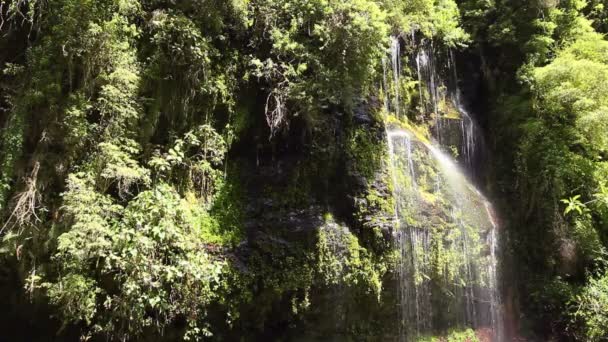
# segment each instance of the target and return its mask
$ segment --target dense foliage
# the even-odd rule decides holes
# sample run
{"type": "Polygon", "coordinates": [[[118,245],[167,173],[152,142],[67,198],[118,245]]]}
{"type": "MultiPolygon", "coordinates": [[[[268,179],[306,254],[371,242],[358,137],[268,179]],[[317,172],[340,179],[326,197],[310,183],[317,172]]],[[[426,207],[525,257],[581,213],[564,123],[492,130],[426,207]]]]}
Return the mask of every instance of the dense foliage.
{"type": "MultiPolygon", "coordinates": [[[[274,227],[282,221],[268,219],[267,228],[249,229],[257,197],[268,198],[279,216],[306,205],[326,205],[328,210],[341,211],[340,205],[328,205],[328,179],[314,180],[340,170],[339,158],[347,161],[354,173],[372,182],[383,162],[381,135],[353,124],[353,111],[376,92],[390,34],[414,31],[452,46],[467,39],[458,22],[458,8],[453,1],[326,0],[138,1],[112,0],[1,0],[0,5],[0,86],[3,92],[0,101],[0,199],[3,284],[11,310],[5,314],[11,322],[40,310],[51,312],[39,326],[65,337],[78,336],[82,339],[138,340],[161,334],[168,339],[226,339],[269,331],[288,302],[290,321],[299,322],[310,309],[315,291],[346,286],[380,308],[384,278],[392,264],[390,245],[378,225],[389,221],[375,217],[392,210],[384,192],[374,203],[361,202],[340,220],[354,221],[349,231],[319,208],[315,234],[298,235],[298,227],[286,232],[274,227]],[[258,166],[272,164],[287,148],[303,152],[304,163],[290,171],[286,183],[257,190],[258,166]],[[336,130],[346,130],[344,137],[336,136],[336,130]]],[[[354,196],[366,196],[367,187],[348,189],[354,196]]]]}
{"type": "MultiPolygon", "coordinates": [[[[316,321],[321,336],[333,328],[355,340],[373,340],[391,328],[384,323],[395,314],[389,289],[396,261],[389,227],[395,211],[387,182],[386,157],[379,97],[385,92],[400,94],[410,113],[425,95],[415,78],[414,60],[404,57],[402,82],[381,91],[391,35],[406,41],[456,53],[460,78],[472,91],[469,96],[493,153],[484,170],[489,191],[498,198],[505,225],[506,269],[519,270],[506,274],[503,292],[522,309],[522,332],[543,340],[551,337],[584,341],[604,340],[608,335],[608,160],[608,41],[608,3],[603,0],[212,0],[0,0],[0,289],[8,296],[0,300],[9,326],[26,316],[40,332],[66,339],[148,340],[158,335],[168,340],[287,338],[316,321]]],[[[473,331],[451,333],[449,340],[474,339],[473,331]]],[[[438,264],[455,267],[448,256],[437,252],[438,264]]],[[[21,338],[10,329],[9,338],[21,338]]]]}
{"type": "Polygon", "coordinates": [[[607,45],[603,35],[605,10],[601,1],[558,1],[504,2],[462,1],[465,23],[474,34],[474,43],[482,54],[486,98],[477,100],[479,107],[488,112],[485,121],[489,140],[493,142],[496,154],[493,161],[495,192],[504,196],[503,211],[508,221],[508,244],[511,254],[512,279],[518,286],[506,285],[511,293],[518,293],[522,310],[529,317],[521,323],[527,329],[545,338],[549,336],[586,341],[601,340],[608,335],[601,311],[605,310],[605,288],[601,286],[605,271],[606,249],[606,187],[608,176],[606,172],[607,133],[606,95],[607,45]]]}

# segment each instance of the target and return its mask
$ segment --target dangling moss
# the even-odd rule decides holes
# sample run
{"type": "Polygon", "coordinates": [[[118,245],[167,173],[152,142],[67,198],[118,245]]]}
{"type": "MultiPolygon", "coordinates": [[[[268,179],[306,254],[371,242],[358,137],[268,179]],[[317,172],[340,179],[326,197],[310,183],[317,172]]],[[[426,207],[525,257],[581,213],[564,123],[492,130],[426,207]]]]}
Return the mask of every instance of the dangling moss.
{"type": "Polygon", "coordinates": [[[9,118],[5,128],[1,131],[2,142],[1,146],[0,173],[0,212],[3,212],[7,206],[7,202],[13,186],[15,175],[16,162],[22,155],[25,131],[25,126],[23,113],[18,110],[14,109],[9,118]]]}

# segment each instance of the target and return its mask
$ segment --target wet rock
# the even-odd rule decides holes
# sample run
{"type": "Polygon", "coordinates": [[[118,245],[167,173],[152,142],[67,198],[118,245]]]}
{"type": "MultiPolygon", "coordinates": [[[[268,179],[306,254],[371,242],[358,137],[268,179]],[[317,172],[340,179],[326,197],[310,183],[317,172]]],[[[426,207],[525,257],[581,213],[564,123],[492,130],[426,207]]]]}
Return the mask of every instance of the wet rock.
{"type": "Polygon", "coordinates": [[[560,241],[559,250],[560,263],[559,268],[560,274],[567,277],[575,275],[579,272],[578,269],[579,269],[578,265],[579,263],[576,243],[571,239],[563,239],[560,241]]]}

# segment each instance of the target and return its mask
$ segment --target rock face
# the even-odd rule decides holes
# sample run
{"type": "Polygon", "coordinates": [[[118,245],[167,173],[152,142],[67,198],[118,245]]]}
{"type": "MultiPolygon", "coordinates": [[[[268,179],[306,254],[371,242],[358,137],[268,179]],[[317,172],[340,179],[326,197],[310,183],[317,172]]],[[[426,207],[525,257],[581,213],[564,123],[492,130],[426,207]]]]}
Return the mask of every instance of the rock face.
{"type": "MultiPolygon", "coordinates": [[[[236,164],[244,190],[245,211],[244,215],[245,239],[233,252],[240,278],[244,279],[248,300],[242,300],[243,294],[238,294],[238,316],[233,327],[226,327],[215,335],[223,339],[312,341],[329,339],[337,341],[364,340],[394,340],[398,339],[394,241],[393,227],[394,211],[384,128],[372,115],[374,103],[360,104],[354,116],[341,122],[329,122],[323,133],[327,144],[310,145],[292,138],[300,134],[292,132],[271,142],[276,147],[263,147],[255,161],[247,146],[243,147],[236,164]],[[348,132],[340,135],[326,132],[348,132]]],[[[219,323],[224,315],[217,313],[219,323]]]]}
{"type": "Polygon", "coordinates": [[[331,123],[347,125],[345,135],[327,137],[333,140],[331,144],[294,151],[292,147],[254,161],[245,157],[238,159],[238,168],[245,190],[245,239],[234,252],[242,277],[246,279],[248,299],[238,301],[238,317],[236,326],[225,328],[227,339],[248,335],[253,340],[260,339],[301,341],[402,340],[406,329],[414,329],[422,335],[442,334],[453,328],[478,328],[486,334],[495,334],[496,313],[495,262],[491,236],[494,226],[484,198],[465,179],[449,158],[416,139],[395,149],[396,139],[369,115],[361,111],[350,123],[331,123]],[[413,248],[404,248],[407,231],[420,231],[419,244],[413,248]],[[414,269],[409,267],[408,261],[416,257],[420,258],[414,269]],[[418,296],[413,303],[407,293],[418,296]]]}

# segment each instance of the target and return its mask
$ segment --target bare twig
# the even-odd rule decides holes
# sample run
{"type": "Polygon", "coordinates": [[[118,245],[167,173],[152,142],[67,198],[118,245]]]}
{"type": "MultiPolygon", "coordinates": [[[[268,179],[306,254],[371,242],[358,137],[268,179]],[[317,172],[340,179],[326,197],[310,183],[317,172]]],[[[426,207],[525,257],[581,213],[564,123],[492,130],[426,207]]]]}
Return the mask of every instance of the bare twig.
{"type": "Polygon", "coordinates": [[[0,32],[1,32],[4,25],[4,6],[4,1],[0,0],[0,32]]]}
{"type": "Polygon", "coordinates": [[[25,189],[14,197],[15,204],[10,216],[0,231],[1,234],[7,227],[14,227],[15,225],[22,226],[33,221],[36,222],[41,222],[41,219],[37,216],[36,212],[39,207],[40,198],[40,194],[37,188],[37,178],[40,167],[40,163],[36,162],[30,174],[25,181],[25,189]]]}
{"type": "Polygon", "coordinates": [[[284,122],[286,113],[285,102],[285,96],[281,90],[273,90],[268,96],[266,102],[265,110],[267,122],[269,126],[271,132],[270,137],[271,138],[275,135],[277,131],[284,122]]]}

